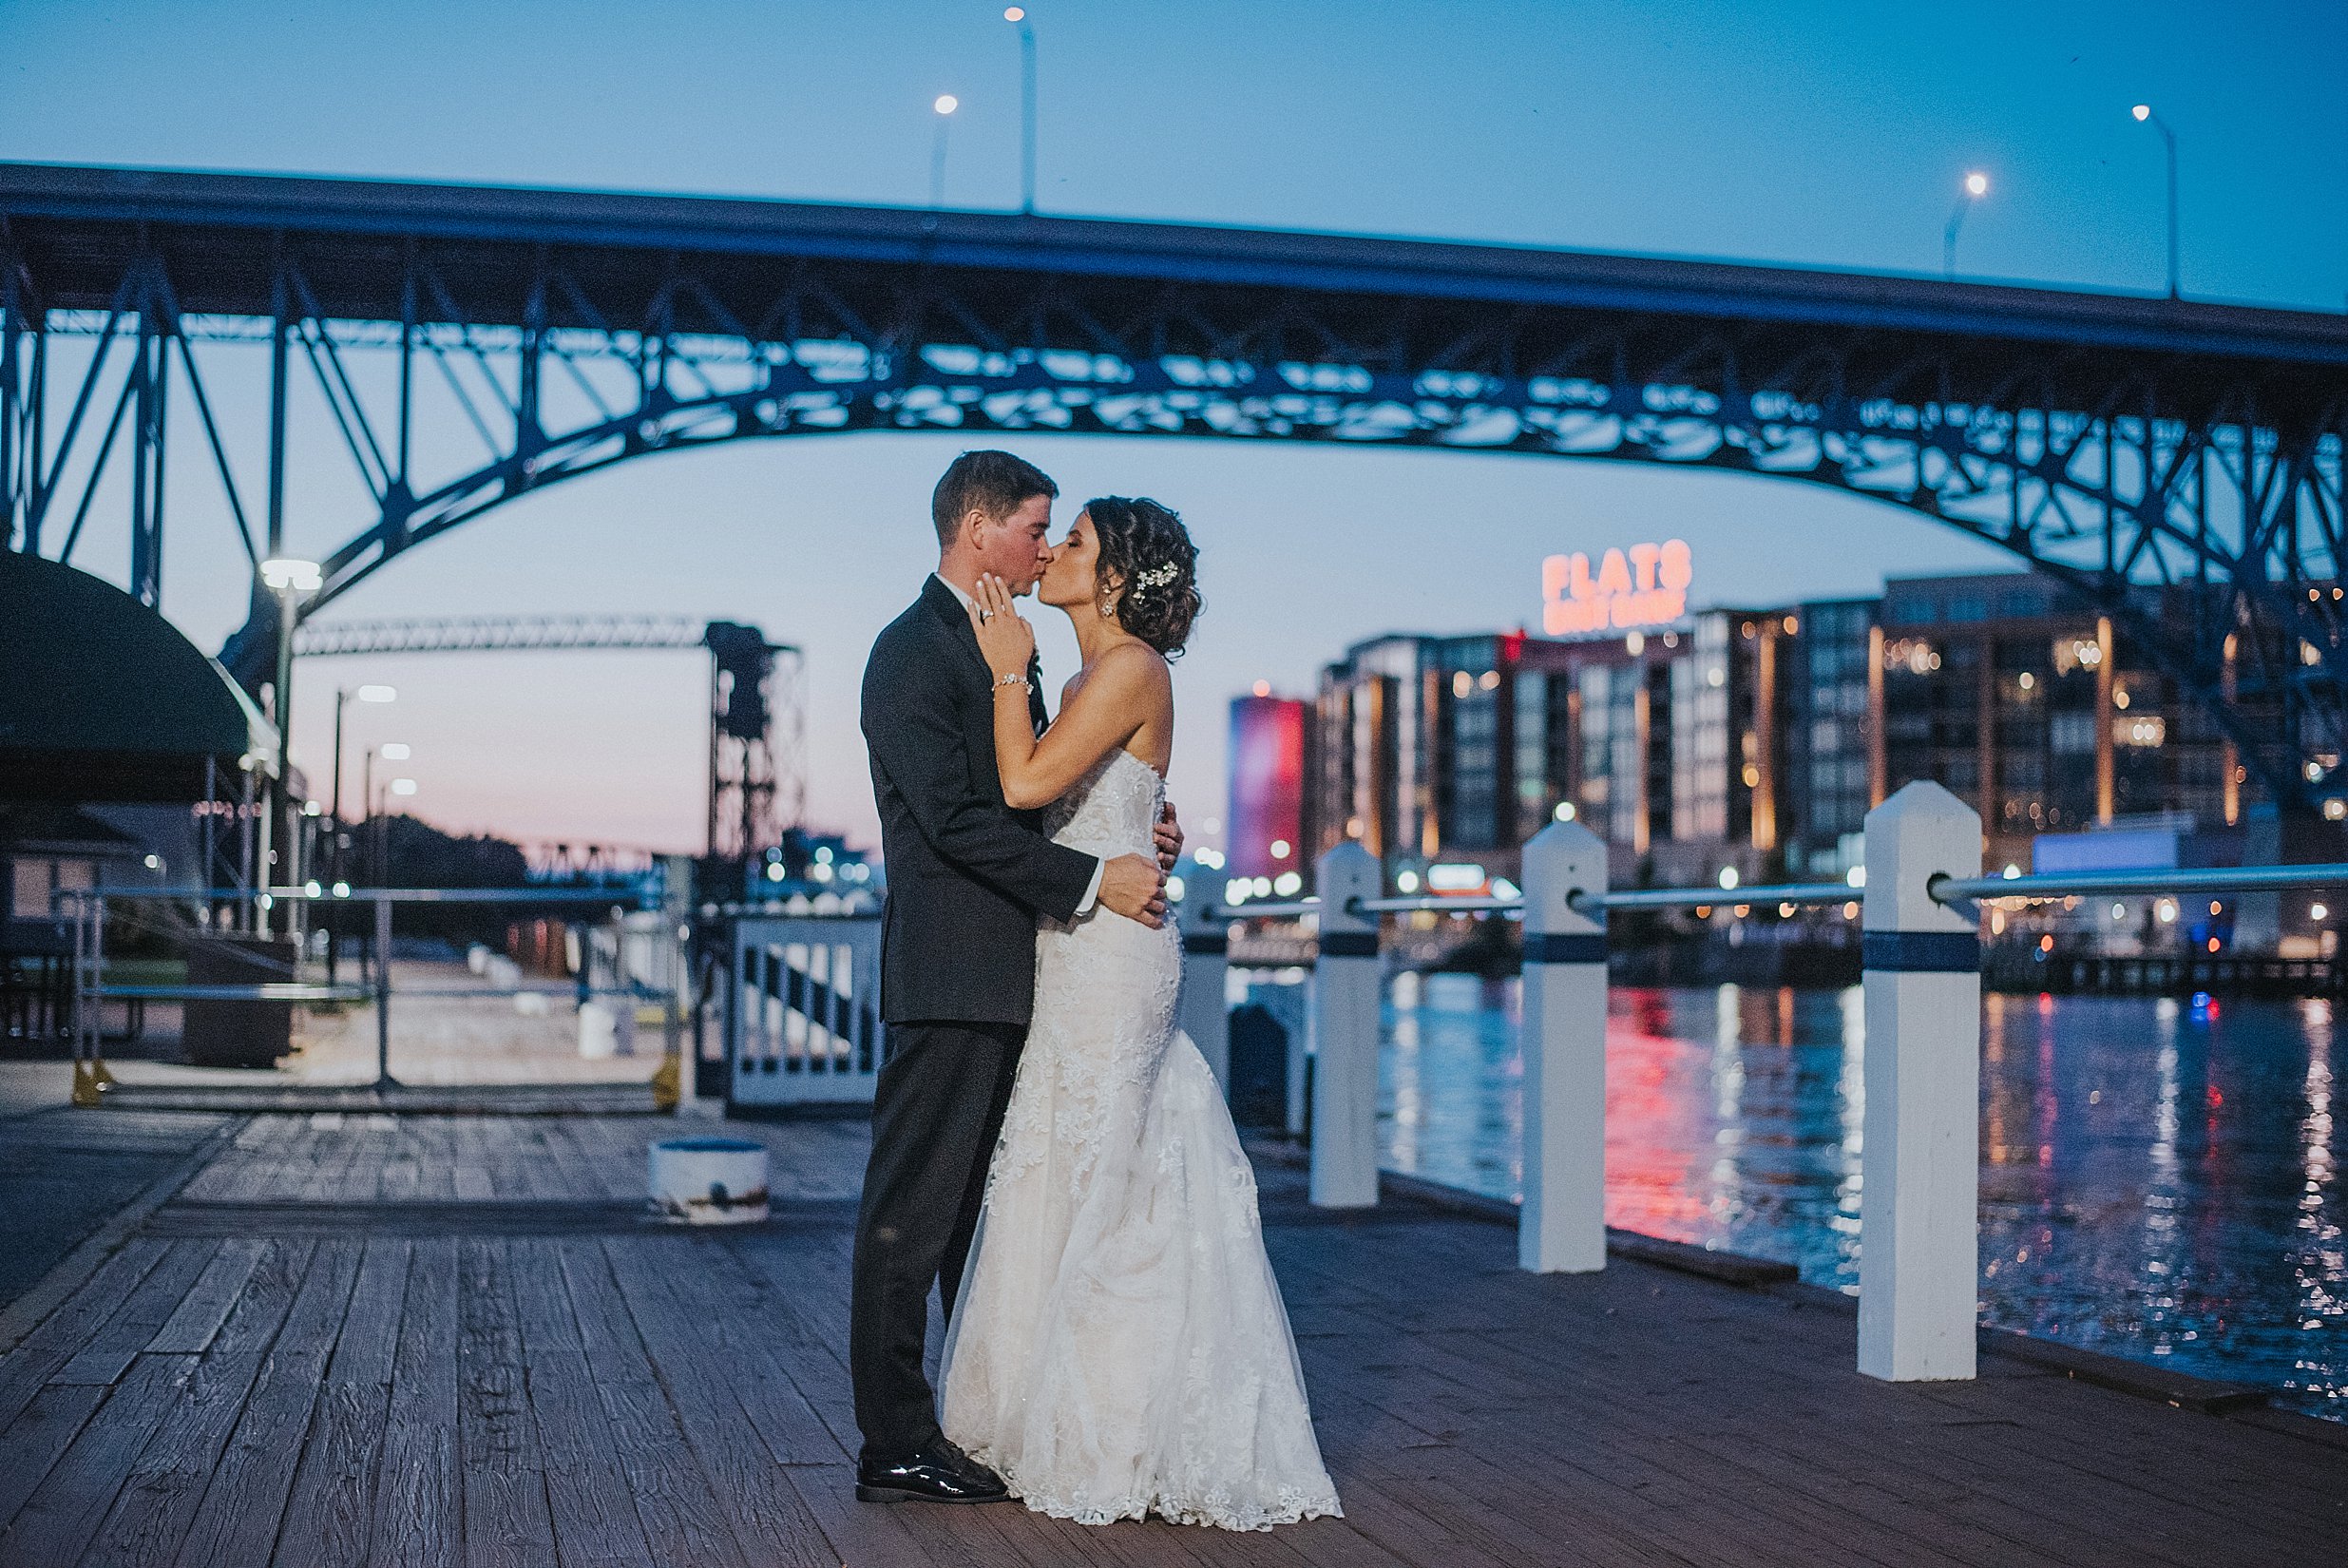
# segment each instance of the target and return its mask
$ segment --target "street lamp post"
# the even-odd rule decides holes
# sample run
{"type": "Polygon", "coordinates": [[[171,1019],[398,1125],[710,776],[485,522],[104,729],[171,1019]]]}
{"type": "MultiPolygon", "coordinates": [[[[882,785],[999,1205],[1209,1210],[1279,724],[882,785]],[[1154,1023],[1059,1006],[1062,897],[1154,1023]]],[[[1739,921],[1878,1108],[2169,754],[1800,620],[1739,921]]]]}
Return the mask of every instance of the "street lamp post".
{"type": "Polygon", "coordinates": [[[1037,135],[1037,44],[1034,29],[1025,8],[1014,5],[1003,11],[1004,19],[1017,26],[1021,48],[1022,71],[1022,157],[1021,213],[1030,215],[1035,211],[1037,135]]]}
{"type": "MultiPolygon", "coordinates": [[[[289,878],[292,853],[298,832],[290,780],[291,690],[294,637],[298,618],[298,596],[315,592],[322,584],[321,567],[315,562],[286,557],[271,557],[259,564],[263,583],[277,597],[280,612],[272,716],[277,730],[277,774],[271,808],[262,817],[258,880],[264,889],[270,885],[275,835],[282,823],[289,878]]],[[[273,920],[265,914],[262,924],[265,935],[273,920]]]]}
{"type": "Polygon", "coordinates": [[[1965,176],[1960,188],[1960,193],[1946,228],[1944,238],[1944,277],[1953,280],[1956,276],[1955,260],[1957,241],[1964,220],[1973,203],[1986,194],[1988,187],[1986,175],[1973,171],[1965,176]]]}
{"type": "Polygon", "coordinates": [[[944,206],[945,170],[951,117],[959,106],[959,100],[949,93],[938,97],[932,105],[937,121],[931,166],[931,209],[940,209],[944,206]]]}
{"type": "MultiPolygon", "coordinates": [[[[346,881],[344,872],[342,800],[343,722],[345,705],[353,695],[364,703],[389,703],[396,698],[395,687],[379,684],[364,684],[355,690],[337,688],[335,698],[330,827],[331,881],[338,885],[346,881]]],[[[330,921],[328,927],[327,980],[331,985],[335,980],[338,952],[339,921],[330,921]]]]}
{"type": "Polygon", "coordinates": [[[2167,295],[2172,300],[2180,297],[2180,250],[2178,197],[2178,156],[2176,140],[2171,128],[2148,105],[2137,104],[2131,109],[2132,116],[2138,123],[2148,123],[2161,134],[2165,145],[2167,168],[2167,295]]]}

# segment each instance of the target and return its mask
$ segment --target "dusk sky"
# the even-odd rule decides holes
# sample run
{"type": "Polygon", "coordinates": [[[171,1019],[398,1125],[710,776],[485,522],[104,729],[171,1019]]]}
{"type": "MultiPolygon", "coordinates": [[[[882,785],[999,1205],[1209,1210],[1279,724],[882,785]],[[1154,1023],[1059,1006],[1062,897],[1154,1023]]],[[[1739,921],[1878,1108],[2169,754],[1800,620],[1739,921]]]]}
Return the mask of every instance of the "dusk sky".
{"type": "MultiPolygon", "coordinates": [[[[1935,275],[1960,178],[1980,169],[1992,187],[1965,223],[1957,267],[1966,277],[2151,294],[2163,288],[2163,165],[2159,138],[2127,110],[2154,103],[2182,143],[2183,284],[2191,296],[2336,312],[2348,304],[2348,6],[1694,4],[1136,4],[1040,0],[1040,206],[1055,213],[1420,236],[1935,275]]],[[[237,4],[220,0],[0,0],[0,158],[926,204],[936,94],[958,95],[945,193],[952,206],[1018,204],[1019,48],[998,0],[849,4],[237,4]]],[[[1301,695],[1346,643],[1387,630],[1469,631],[1537,622],[1542,556],[1678,536],[1693,545],[1695,603],[1874,593],[1886,574],[2003,567],[1998,552],[1885,507],[1785,483],[1527,457],[1048,437],[1017,444],[1061,483],[1061,522],[1091,493],[1149,494],[1180,510],[1199,540],[1208,609],[1176,676],[1180,717],[1172,791],[1196,831],[1222,813],[1225,701],[1259,678],[1301,695]]],[[[935,560],[926,498],[957,438],[869,435],[749,443],[631,463],[504,507],[409,555],[336,603],[334,617],[632,609],[748,621],[808,650],[811,825],[869,839],[875,820],[853,710],[865,650],[935,560]]],[[[358,710],[350,751],[388,738],[413,745],[414,810],[444,828],[670,851],[699,846],[707,665],[678,652],[308,661],[297,695],[296,758],[324,787],[332,686],[385,679],[402,692],[394,708],[358,710]]],[[[174,510],[162,608],[209,652],[243,617],[243,559],[216,506],[174,510]]],[[[314,440],[297,456],[293,551],[322,555],[362,526],[314,440]]],[[[74,563],[122,582],[128,547],[116,521],[74,563]]],[[[1040,624],[1052,683],[1074,671],[1074,641],[1054,613],[1040,624]]],[[[228,364],[214,400],[251,395],[258,367],[228,364]]],[[[258,494],[258,453],[238,452],[245,486],[258,494]]]]}

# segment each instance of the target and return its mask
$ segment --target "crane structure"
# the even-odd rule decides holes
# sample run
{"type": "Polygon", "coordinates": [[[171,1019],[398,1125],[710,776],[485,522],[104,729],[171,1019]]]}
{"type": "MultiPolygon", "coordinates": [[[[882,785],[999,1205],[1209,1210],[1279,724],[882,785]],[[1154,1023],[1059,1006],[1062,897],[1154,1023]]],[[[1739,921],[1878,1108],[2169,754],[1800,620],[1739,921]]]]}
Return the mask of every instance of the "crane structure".
{"type": "Polygon", "coordinates": [[[770,642],[756,626],[673,615],[618,613],[415,618],[305,622],[295,635],[296,659],[365,655],[636,649],[708,651],[711,674],[706,855],[711,861],[744,867],[802,820],[805,797],[805,664],[799,647],[770,642]]]}

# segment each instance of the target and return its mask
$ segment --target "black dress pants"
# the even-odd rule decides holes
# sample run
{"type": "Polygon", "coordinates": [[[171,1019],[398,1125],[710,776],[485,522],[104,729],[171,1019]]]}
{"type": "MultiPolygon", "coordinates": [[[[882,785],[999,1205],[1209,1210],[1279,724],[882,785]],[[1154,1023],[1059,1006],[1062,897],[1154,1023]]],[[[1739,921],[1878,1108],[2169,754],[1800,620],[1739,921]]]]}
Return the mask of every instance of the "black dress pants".
{"type": "Polygon", "coordinates": [[[987,1170],[1007,1107],[1025,1025],[961,1023],[914,1023],[889,1025],[891,1055],[877,1078],[871,1142],[854,1244],[849,1355],[856,1417],[868,1453],[887,1459],[907,1458],[938,1435],[936,1400],[924,1369],[928,1291],[938,1285],[945,1313],[951,1314],[978,1222],[987,1170]]]}

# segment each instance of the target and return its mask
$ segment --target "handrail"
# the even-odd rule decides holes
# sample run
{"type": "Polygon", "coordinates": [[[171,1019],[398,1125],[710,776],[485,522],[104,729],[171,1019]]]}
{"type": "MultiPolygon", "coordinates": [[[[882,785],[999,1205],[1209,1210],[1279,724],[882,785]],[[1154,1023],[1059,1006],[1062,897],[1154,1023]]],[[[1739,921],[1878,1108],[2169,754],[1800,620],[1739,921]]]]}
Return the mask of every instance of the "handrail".
{"type": "Polygon", "coordinates": [[[1522,909],[1524,900],[1520,897],[1482,897],[1422,895],[1403,897],[1350,900],[1346,907],[1348,913],[1359,914],[1429,911],[1460,913],[1514,911],[1522,909]]]}
{"type": "Polygon", "coordinates": [[[89,988],[87,994],[104,1000],[129,999],[162,1001],[217,1000],[283,1001],[288,1002],[368,1001],[374,995],[372,986],[358,984],[316,985],[295,982],[268,982],[246,985],[98,985],[89,988]]]}
{"type": "MultiPolygon", "coordinates": [[[[2065,897],[2104,893],[2231,891],[2348,885],[2348,862],[2303,865],[2175,869],[1956,878],[1940,872],[1928,880],[1930,896],[1943,904],[1971,899],[2065,897]]],[[[1863,898],[1863,888],[1844,882],[1682,889],[1631,889],[1598,894],[1572,891],[1566,902],[1587,914],[1630,909],[1782,904],[1811,906],[1841,904],[1863,898]]],[[[1362,915],[1428,911],[1464,913],[1518,911],[1525,906],[1523,898],[1420,896],[1349,900],[1346,912],[1362,915]]],[[[1327,909],[1317,895],[1296,900],[1213,906],[1208,918],[1219,920],[1320,915],[1327,909]]]]}
{"type": "Polygon", "coordinates": [[[1597,905],[1606,910],[1775,904],[1816,905],[1843,903],[1861,897],[1863,890],[1844,882],[1726,888],[1621,889],[1599,895],[1569,894],[1568,903],[1575,906],[1597,905]]]}
{"type": "Polygon", "coordinates": [[[633,888],[521,889],[348,889],[339,892],[324,888],[315,893],[300,886],[253,889],[195,889],[127,886],[106,886],[87,889],[60,889],[55,896],[62,901],[173,901],[206,900],[231,902],[261,898],[326,904],[353,903],[437,904],[446,905],[519,903],[642,903],[642,894],[633,888]]]}
{"type": "Polygon", "coordinates": [[[2234,891],[2348,884],[2348,864],[2327,863],[2306,865],[2178,869],[1957,878],[1938,873],[1928,879],[1927,889],[1938,902],[2009,897],[2041,897],[2120,892],[2165,892],[2234,891]]]}
{"type": "MultiPolygon", "coordinates": [[[[1840,883],[1766,886],[1734,889],[1628,889],[1601,894],[1585,893],[1577,889],[1568,895],[1568,903],[1584,911],[1619,908],[1675,908],[1745,904],[1792,903],[1814,905],[1842,903],[1861,896],[1861,889],[1840,883]]],[[[1348,914],[1517,912],[1524,908],[1523,897],[1467,897],[1438,894],[1351,900],[1344,907],[1348,914]]],[[[1251,902],[1239,906],[1216,905],[1208,918],[1236,920],[1265,917],[1318,915],[1327,911],[1318,896],[1282,902],[1251,902]]]]}

